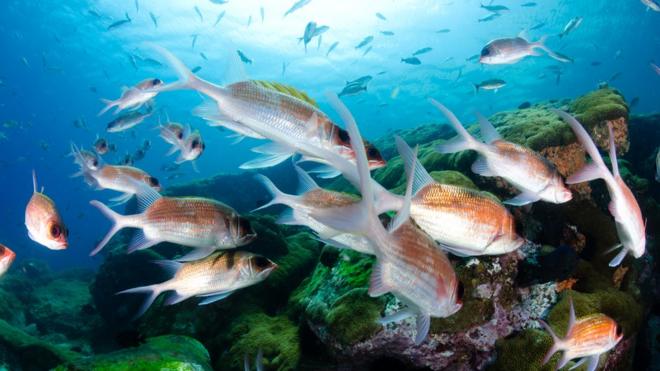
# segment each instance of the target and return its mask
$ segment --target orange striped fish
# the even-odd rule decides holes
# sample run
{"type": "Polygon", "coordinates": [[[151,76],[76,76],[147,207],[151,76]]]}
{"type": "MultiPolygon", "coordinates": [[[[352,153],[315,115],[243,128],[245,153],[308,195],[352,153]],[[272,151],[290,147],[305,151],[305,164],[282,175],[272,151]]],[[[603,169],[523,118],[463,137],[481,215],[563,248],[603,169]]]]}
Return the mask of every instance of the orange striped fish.
{"type": "Polygon", "coordinates": [[[493,126],[485,117],[478,115],[482,137],[487,143],[481,142],[471,136],[458,120],[454,114],[441,104],[430,98],[431,103],[446,116],[449,122],[459,135],[454,141],[436,146],[436,150],[441,153],[451,153],[466,150],[475,150],[481,156],[472,164],[472,171],[483,176],[499,176],[505,179],[522,192],[514,198],[503,202],[507,204],[520,206],[541,200],[558,204],[570,201],[572,197],[572,193],[565,185],[561,176],[550,162],[539,154],[525,147],[512,143],[504,141],[493,126]]]}
{"type": "Polygon", "coordinates": [[[553,340],[553,345],[544,357],[543,364],[547,363],[554,353],[559,351],[563,351],[563,355],[555,369],[559,369],[563,367],[572,359],[580,358],[576,365],[572,366],[571,369],[576,368],[583,363],[588,362],[587,371],[593,371],[597,368],[600,355],[607,352],[616,346],[623,337],[622,328],[611,318],[601,313],[593,314],[576,319],[575,312],[572,299],[569,298],[570,304],[570,310],[568,328],[565,338],[559,338],[545,321],[539,320],[542,325],[549,333],[553,340]]]}
{"type": "Polygon", "coordinates": [[[611,173],[603,161],[598,149],[589,135],[579,122],[565,112],[555,110],[554,112],[563,118],[572,128],[576,136],[591,158],[593,162],[587,165],[574,174],[570,176],[567,182],[573,184],[588,181],[599,178],[605,180],[611,200],[607,207],[615,220],[617,232],[620,242],[621,250],[608,264],[612,267],[618,266],[628,253],[637,259],[645,253],[646,237],[645,233],[646,223],[642,216],[640,208],[633,194],[622,178],[619,172],[613,133],[611,125],[608,123],[610,148],[610,157],[612,165],[611,173]]]}
{"type": "Polygon", "coordinates": [[[138,195],[138,203],[141,213],[132,215],[120,215],[96,200],[89,202],[113,222],[113,226],[103,239],[89,255],[95,255],[107,244],[114,234],[124,228],[139,228],[128,248],[129,253],[138,250],[148,248],[162,242],[169,242],[194,248],[194,250],[178,260],[187,261],[204,258],[218,249],[227,249],[245,245],[257,237],[248,220],[244,219],[232,208],[220,202],[211,199],[196,197],[162,197],[154,190],[143,185],[138,195]]]}
{"type": "Polygon", "coordinates": [[[43,189],[39,191],[37,185],[36,174],[33,170],[33,194],[26,208],[25,215],[25,224],[27,228],[29,238],[38,243],[52,250],[62,250],[67,248],[68,244],[67,239],[68,231],[61,218],[58,212],[54,201],[43,193],[43,189]]]}
{"type": "Polygon", "coordinates": [[[11,249],[4,245],[0,243],[0,277],[4,275],[10,267],[15,259],[16,255],[11,249]]]}

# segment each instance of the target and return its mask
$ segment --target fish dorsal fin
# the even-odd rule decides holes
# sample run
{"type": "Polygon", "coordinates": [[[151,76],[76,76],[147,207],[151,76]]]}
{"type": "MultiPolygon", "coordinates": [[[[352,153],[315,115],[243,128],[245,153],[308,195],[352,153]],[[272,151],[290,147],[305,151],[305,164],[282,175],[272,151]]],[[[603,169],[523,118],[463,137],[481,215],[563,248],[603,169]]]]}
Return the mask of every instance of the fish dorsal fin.
{"type": "Polygon", "coordinates": [[[480,129],[481,135],[485,143],[491,143],[497,140],[501,140],[501,137],[495,128],[489,120],[484,117],[484,116],[477,112],[476,115],[478,119],[480,125],[480,129]]]}
{"type": "Polygon", "coordinates": [[[294,168],[298,176],[298,183],[297,194],[304,194],[308,192],[319,188],[315,181],[312,178],[312,177],[299,166],[294,164],[294,168]]]}
{"type": "Polygon", "coordinates": [[[527,34],[527,29],[522,29],[517,35],[517,37],[521,38],[526,40],[528,35],[527,34]]]}
{"type": "Polygon", "coordinates": [[[407,173],[409,169],[414,168],[412,190],[412,194],[413,196],[417,194],[419,190],[427,186],[427,185],[435,183],[434,179],[430,175],[425,169],[410,147],[403,139],[398,136],[395,137],[396,146],[399,153],[404,162],[404,166],[407,173]]]}
{"type": "Polygon", "coordinates": [[[265,88],[279,92],[301,100],[306,102],[318,108],[318,103],[313,99],[309,95],[303,91],[296,88],[290,85],[283,84],[278,82],[262,80],[251,80],[252,82],[265,88]]]}
{"type": "Polygon", "coordinates": [[[36,172],[33,168],[32,175],[33,187],[33,191],[34,193],[38,193],[37,181],[36,176],[36,172]]]}
{"type": "MultiPolygon", "coordinates": [[[[225,70],[223,82],[224,86],[234,83],[248,80],[248,75],[245,69],[245,65],[241,61],[239,56],[234,52],[228,52],[225,58],[228,62],[225,70]]],[[[229,48],[226,50],[234,50],[237,48],[229,48]]]]}
{"type": "MultiPolygon", "coordinates": [[[[403,205],[395,217],[391,222],[388,231],[392,232],[396,230],[408,220],[410,216],[410,209],[412,198],[412,192],[413,182],[415,171],[416,166],[416,161],[412,161],[412,168],[406,167],[407,178],[406,189],[403,205]]],[[[416,159],[417,153],[417,146],[411,155],[416,159]]]]}
{"type": "Polygon", "coordinates": [[[614,139],[614,135],[612,125],[611,123],[608,123],[609,139],[609,152],[612,169],[613,174],[615,178],[620,178],[620,174],[618,164],[616,152],[616,145],[614,139]]]}
{"type": "Polygon", "coordinates": [[[575,311],[572,297],[569,297],[569,303],[570,307],[569,314],[569,320],[567,330],[567,332],[570,332],[574,325],[575,325],[576,319],[575,311]]]}

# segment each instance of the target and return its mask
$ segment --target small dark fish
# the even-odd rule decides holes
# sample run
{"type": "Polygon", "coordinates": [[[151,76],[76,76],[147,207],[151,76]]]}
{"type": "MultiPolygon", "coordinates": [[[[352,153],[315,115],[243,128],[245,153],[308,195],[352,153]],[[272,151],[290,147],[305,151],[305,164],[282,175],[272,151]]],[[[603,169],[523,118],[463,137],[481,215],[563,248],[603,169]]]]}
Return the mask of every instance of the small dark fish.
{"type": "Polygon", "coordinates": [[[252,22],[252,16],[251,14],[248,18],[247,25],[248,28],[251,24],[252,22]]]}
{"type": "Polygon", "coordinates": [[[141,160],[145,157],[146,153],[146,151],[145,150],[140,148],[141,149],[136,150],[136,151],[132,156],[133,162],[141,160]]]}
{"type": "Polygon", "coordinates": [[[639,102],[639,100],[640,98],[636,96],[637,97],[632,98],[632,99],[629,104],[629,107],[632,108],[636,106],[639,102]]]}
{"type": "Polygon", "coordinates": [[[200,52],[200,56],[205,60],[208,60],[207,56],[202,52],[200,52]]]}
{"type": "Polygon", "coordinates": [[[600,66],[601,64],[601,62],[599,61],[592,61],[591,64],[591,66],[600,66]]]}
{"type": "Polygon", "coordinates": [[[344,96],[356,95],[357,94],[363,91],[367,91],[367,87],[366,84],[362,85],[363,84],[349,84],[351,85],[346,85],[343,89],[338,95],[339,97],[344,96]]]}
{"type": "Polygon", "coordinates": [[[367,50],[366,48],[362,55],[363,57],[372,50],[372,46],[368,46],[370,47],[367,47],[367,50]]]}
{"type": "Polygon", "coordinates": [[[521,103],[518,107],[518,109],[526,109],[531,107],[531,103],[529,102],[525,102],[521,103]]]}
{"type": "Polygon", "coordinates": [[[619,78],[622,74],[622,72],[618,72],[614,74],[608,79],[608,82],[611,82],[619,78]]]}
{"type": "Polygon", "coordinates": [[[132,22],[131,18],[129,17],[127,13],[125,13],[125,19],[120,20],[113,23],[107,27],[107,29],[108,31],[116,28],[126,24],[132,22]]]}
{"type": "Polygon", "coordinates": [[[384,21],[387,21],[387,18],[382,14],[378,12],[374,15],[376,15],[376,17],[384,21]]]}
{"type": "Polygon", "coordinates": [[[441,29],[435,32],[439,34],[448,33],[452,30],[446,28],[445,29],[441,29]]]}
{"type": "Polygon", "coordinates": [[[202,68],[201,66],[197,66],[195,67],[190,71],[194,73],[195,73],[199,72],[202,68]]]}
{"type": "Polygon", "coordinates": [[[540,22],[542,23],[539,23],[535,25],[528,29],[530,30],[530,31],[539,29],[545,26],[546,23],[544,22],[540,22]]]}
{"type": "Polygon", "coordinates": [[[252,60],[245,55],[242,51],[238,50],[237,49],[237,53],[241,61],[246,64],[252,64],[253,62],[252,60]]]}
{"type": "Polygon", "coordinates": [[[355,49],[359,49],[369,44],[373,41],[374,37],[372,36],[366,36],[355,48],[355,49]]]}
{"type": "Polygon", "coordinates": [[[509,9],[508,7],[501,5],[483,5],[483,3],[480,7],[486,10],[494,13],[498,13],[504,11],[508,11],[509,9]]]}
{"type": "Polygon", "coordinates": [[[191,44],[193,49],[195,48],[196,42],[199,35],[197,34],[193,34],[192,36],[191,34],[192,40],[192,44],[191,44]]]}
{"type": "Polygon", "coordinates": [[[197,6],[194,6],[194,9],[195,11],[199,17],[200,18],[200,22],[203,22],[203,16],[200,10],[197,6]]]}
{"type": "Polygon", "coordinates": [[[370,75],[366,75],[352,81],[348,81],[347,80],[346,85],[355,85],[353,84],[365,85],[373,79],[374,78],[370,75]]]}
{"type": "Polygon", "coordinates": [[[411,57],[407,58],[401,58],[401,62],[413,65],[420,65],[421,63],[421,61],[416,57],[411,57]]]}
{"type": "Polygon", "coordinates": [[[158,29],[158,24],[157,17],[153,14],[155,13],[149,12],[149,15],[156,29],[157,27],[158,29]]]}
{"type": "Polygon", "coordinates": [[[264,23],[265,17],[265,10],[263,6],[262,7],[261,5],[260,10],[261,23],[264,23]]]}
{"type": "Polygon", "coordinates": [[[476,92],[479,92],[480,88],[482,90],[493,90],[496,92],[501,88],[505,86],[506,84],[507,83],[503,80],[499,79],[490,79],[482,82],[478,84],[473,84],[476,92]]]}
{"type": "Polygon", "coordinates": [[[284,13],[284,17],[298,10],[311,2],[311,0],[299,0],[290,8],[284,13]]]}
{"type": "Polygon", "coordinates": [[[119,161],[119,165],[124,165],[129,166],[133,165],[133,160],[130,154],[126,153],[123,158],[119,161]]]}
{"type": "Polygon", "coordinates": [[[488,22],[493,20],[501,16],[501,14],[497,13],[493,13],[485,17],[478,19],[478,22],[488,22]]]}
{"type": "Polygon", "coordinates": [[[328,49],[327,54],[326,52],[326,57],[338,46],[339,42],[337,41],[338,42],[334,42],[328,49]]]}
{"type": "Polygon", "coordinates": [[[226,12],[224,10],[220,13],[219,13],[213,26],[215,27],[222,19],[225,15],[226,12]]]}
{"type": "Polygon", "coordinates": [[[537,3],[535,2],[527,2],[522,4],[521,3],[521,7],[533,7],[537,6],[537,3]]]}
{"type": "Polygon", "coordinates": [[[567,63],[573,63],[574,61],[574,59],[561,53],[555,51],[554,53],[562,62],[567,63]]]}
{"type": "Polygon", "coordinates": [[[420,49],[419,49],[412,54],[414,56],[415,56],[427,53],[433,50],[432,49],[431,47],[425,47],[420,49]]]}
{"type": "Polygon", "coordinates": [[[394,34],[394,32],[390,31],[380,31],[380,33],[386,36],[393,36],[394,34]]]}

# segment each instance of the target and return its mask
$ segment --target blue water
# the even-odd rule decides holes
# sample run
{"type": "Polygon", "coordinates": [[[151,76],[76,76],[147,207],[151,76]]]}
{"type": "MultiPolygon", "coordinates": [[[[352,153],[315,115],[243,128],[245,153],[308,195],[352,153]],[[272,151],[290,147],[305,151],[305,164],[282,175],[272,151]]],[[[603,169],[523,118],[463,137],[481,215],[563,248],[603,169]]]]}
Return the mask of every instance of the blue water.
{"type": "Polygon", "coordinates": [[[89,148],[99,134],[118,146],[118,151],[104,159],[113,164],[124,154],[133,152],[148,138],[153,144],[145,159],[135,163],[169,185],[226,172],[237,172],[239,164],[253,157],[254,140],[231,145],[226,133],[210,127],[190,112],[202,99],[194,92],[163,93],[156,102],[174,120],[187,123],[201,130],[208,147],[197,163],[201,173],[195,173],[188,163],[181,166],[182,177],[170,181],[161,167],[174,159],[163,157],[168,147],[156,134],[157,119],[152,118],[135,129],[135,135],[103,132],[112,115],[95,116],[102,107],[100,97],[116,99],[122,86],[130,86],[150,76],[170,81],[175,77],[168,67],[132,66],[129,54],[157,58],[145,41],[167,47],[191,67],[201,66],[200,77],[219,83],[241,78],[272,80],[290,84],[310,94],[330,114],[322,94],[327,91],[339,92],[347,81],[366,75],[374,76],[365,93],[343,99],[356,117],[364,136],[372,140],[392,129],[406,128],[441,120],[425,99],[430,96],[440,100],[468,122],[476,109],[486,114],[517,107],[522,102],[579,96],[620,72],[620,76],[609,83],[630,99],[640,97],[634,113],[657,111],[660,107],[659,78],[648,65],[653,59],[660,63],[660,13],[647,11],[640,1],[539,1],[535,8],[521,8],[522,1],[498,0],[512,10],[491,22],[476,21],[490,14],[479,7],[479,0],[451,1],[394,1],[316,0],[285,18],[281,16],[294,2],[235,0],[221,6],[208,1],[139,0],[139,11],[133,0],[103,1],[16,1],[3,1],[0,7],[0,32],[3,52],[0,61],[0,121],[17,120],[20,128],[0,128],[8,139],[0,141],[3,149],[0,164],[1,241],[15,250],[19,259],[46,258],[54,268],[95,266],[102,258],[89,258],[88,253],[106,230],[107,221],[87,203],[92,199],[106,200],[117,193],[90,189],[80,178],[69,178],[77,170],[68,154],[71,141],[89,148]],[[32,192],[31,170],[36,169],[39,183],[56,202],[71,233],[68,251],[50,251],[29,240],[23,222],[25,206],[32,192]],[[547,34],[549,47],[573,58],[575,63],[562,64],[544,56],[526,59],[514,65],[482,66],[477,61],[465,62],[491,39],[512,36],[543,22],[545,26],[525,34],[531,41],[547,34]],[[329,27],[318,50],[316,38],[309,44],[307,53],[297,39],[310,20],[329,27]],[[487,91],[475,95],[472,84],[491,78],[504,79],[508,84],[498,92],[487,91]],[[556,36],[571,18],[584,17],[582,25],[561,40],[556,36]],[[399,61],[426,46],[434,50],[418,57],[423,63],[417,67],[399,61]],[[370,53],[354,47],[369,34],[374,36],[370,53]],[[245,53],[254,63],[237,68],[236,49],[245,53]],[[124,17],[127,12],[133,22],[108,31],[109,24],[124,17]],[[562,76],[558,84],[549,66],[561,65],[562,76]],[[89,129],[75,128],[72,122],[83,117],[89,129]],[[327,47],[339,40],[337,48],[326,58],[327,47]],[[226,10],[226,16],[214,27],[217,15],[226,10]],[[158,17],[158,29],[152,22],[149,11],[158,17]],[[203,22],[192,8],[196,5],[203,15],[203,22]],[[193,50],[191,34],[199,34],[193,50]],[[380,31],[394,31],[394,36],[381,35],[380,31]],[[381,12],[388,20],[378,19],[374,13],[381,12]],[[265,17],[262,24],[260,10],[263,5],[265,17]],[[446,28],[450,33],[435,33],[446,28]],[[393,99],[394,88],[400,91],[393,99]],[[102,17],[90,14],[92,9],[102,17]]]}

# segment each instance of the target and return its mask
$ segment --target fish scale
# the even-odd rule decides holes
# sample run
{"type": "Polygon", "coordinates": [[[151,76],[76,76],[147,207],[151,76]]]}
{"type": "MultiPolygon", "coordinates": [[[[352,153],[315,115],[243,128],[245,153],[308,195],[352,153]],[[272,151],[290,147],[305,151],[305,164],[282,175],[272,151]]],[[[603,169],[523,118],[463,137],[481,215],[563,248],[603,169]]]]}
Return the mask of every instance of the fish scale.
{"type": "Polygon", "coordinates": [[[612,319],[602,314],[595,314],[579,319],[570,330],[566,337],[568,339],[565,346],[567,348],[571,358],[576,358],[594,354],[594,351],[602,349],[610,343],[610,335],[614,333],[617,325],[612,319]]]}
{"type": "Polygon", "coordinates": [[[501,141],[496,141],[492,143],[497,150],[497,155],[504,159],[508,159],[508,161],[493,161],[488,163],[495,168],[499,168],[508,175],[507,179],[517,186],[523,185],[527,188],[538,193],[549,185],[554,173],[554,169],[545,158],[526,148],[509,142],[501,141]],[[506,165],[512,165],[510,168],[506,165]],[[519,166],[522,163],[523,167],[519,166]]]}

